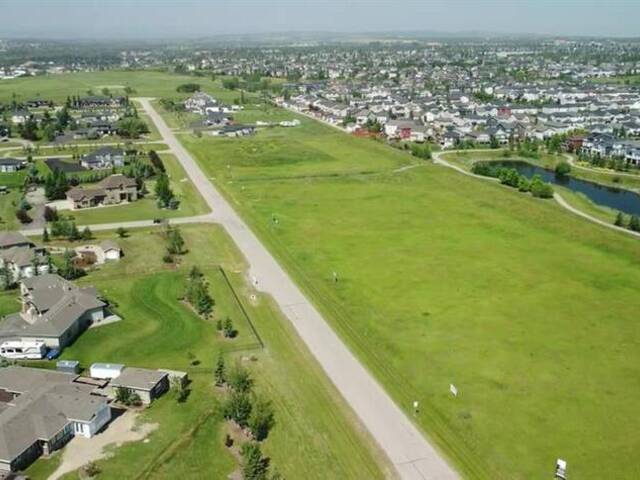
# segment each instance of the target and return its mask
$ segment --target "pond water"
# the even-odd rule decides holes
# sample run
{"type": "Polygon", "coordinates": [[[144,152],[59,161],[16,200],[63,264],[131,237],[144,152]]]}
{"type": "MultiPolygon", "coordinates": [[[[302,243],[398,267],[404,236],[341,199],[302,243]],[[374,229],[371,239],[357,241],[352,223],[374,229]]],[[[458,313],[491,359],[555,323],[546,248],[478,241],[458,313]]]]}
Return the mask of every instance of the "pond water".
{"type": "Polygon", "coordinates": [[[617,211],[629,214],[640,215],[640,194],[623,189],[615,188],[584,180],[575,178],[571,176],[557,176],[555,172],[523,161],[511,160],[509,161],[490,162],[495,166],[501,166],[515,169],[522,175],[530,179],[536,174],[540,175],[544,181],[564,187],[583,194],[590,199],[593,203],[605,206],[617,211]]]}

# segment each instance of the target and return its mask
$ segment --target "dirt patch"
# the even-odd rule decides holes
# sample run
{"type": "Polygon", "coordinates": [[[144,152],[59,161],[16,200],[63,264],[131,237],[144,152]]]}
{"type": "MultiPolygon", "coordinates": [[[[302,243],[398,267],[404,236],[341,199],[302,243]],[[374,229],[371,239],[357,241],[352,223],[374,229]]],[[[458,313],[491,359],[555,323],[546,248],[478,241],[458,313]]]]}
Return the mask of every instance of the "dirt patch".
{"type": "Polygon", "coordinates": [[[135,424],[140,412],[127,411],[114,420],[101,432],[89,439],[82,437],[74,437],[63,449],[61,462],[55,472],[50,476],[48,480],[56,480],[67,473],[77,470],[89,462],[107,458],[110,454],[106,448],[110,446],[120,447],[123,443],[143,440],[158,427],[157,423],[148,423],[140,425],[135,424]]]}

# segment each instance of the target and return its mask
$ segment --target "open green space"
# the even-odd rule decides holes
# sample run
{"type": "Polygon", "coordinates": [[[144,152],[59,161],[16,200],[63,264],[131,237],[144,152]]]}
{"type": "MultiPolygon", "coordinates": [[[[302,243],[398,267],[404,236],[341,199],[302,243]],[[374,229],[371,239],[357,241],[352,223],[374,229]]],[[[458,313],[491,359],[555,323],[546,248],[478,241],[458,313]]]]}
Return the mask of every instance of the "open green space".
{"type": "Polygon", "coordinates": [[[565,457],[575,478],[596,479],[615,473],[617,478],[637,478],[639,471],[628,459],[640,442],[634,408],[640,397],[640,387],[633,379],[638,376],[640,360],[637,287],[640,282],[640,244],[633,238],[594,225],[567,212],[553,202],[541,200],[428,163],[415,162],[413,158],[372,141],[353,138],[307,120],[299,129],[260,131],[254,137],[234,139],[180,136],[206,172],[239,210],[354,351],[385,386],[401,408],[413,417],[412,402],[419,399],[422,410],[414,419],[468,478],[543,478],[552,476],[555,459],[565,457]],[[453,383],[461,393],[455,399],[448,390],[453,383]],[[398,171],[398,167],[412,162],[419,167],[398,171]]]}
{"type": "Polygon", "coordinates": [[[198,138],[190,134],[183,134],[179,136],[184,145],[201,158],[206,158],[206,171],[218,181],[231,185],[240,182],[261,182],[267,179],[292,179],[311,180],[324,177],[337,177],[346,175],[366,176],[401,167],[410,163],[413,159],[405,152],[390,149],[382,143],[366,139],[356,139],[306,118],[296,117],[301,119],[301,126],[289,128],[271,128],[259,129],[254,136],[238,138],[223,138],[215,139],[205,136],[198,138]]]}
{"type": "Polygon", "coordinates": [[[101,95],[102,88],[106,86],[113,95],[125,95],[124,88],[129,87],[134,90],[129,96],[184,97],[189,95],[176,92],[177,86],[186,83],[199,83],[204,87],[217,85],[209,78],[175,74],[161,71],[137,71],[111,70],[109,71],[85,72],[14,79],[3,81],[0,85],[0,101],[11,101],[14,92],[18,101],[26,100],[37,97],[51,99],[57,102],[64,102],[67,96],[74,95],[86,95],[90,89],[95,95],[101,95]]]}
{"type": "MultiPolygon", "coordinates": [[[[360,432],[350,412],[286,320],[267,298],[247,287],[244,261],[226,234],[217,225],[185,226],[181,229],[189,250],[177,268],[162,263],[164,245],[159,229],[132,230],[127,238],[121,239],[110,233],[99,233],[95,241],[107,238],[116,239],[126,254],[121,261],[102,266],[77,282],[84,285],[93,285],[112,302],[123,321],[88,330],[63,354],[63,358],[79,360],[84,367],[99,361],[119,362],[137,366],[186,370],[193,381],[191,394],[185,403],[179,403],[171,391],[143,413],[141,421],[160,424],[146,442],[128,443],[112,450],[115,456],[98,462],[102,478],[226,478],[236,467],[236,462],[223,446],[224,429],[219,407],[221,393],[213,385],[212,367],[219,351],[224,351],[229,365],[237,358],[253,372],[257,389],[273,402],[277,422],[262,448],[285,478],[343,479],[382,478],[387,467],[375,450],[370,439],[360,432]],[[198,265],[205,275],[216,303],[213,317],[204,321],[178,299],[183,293],[187,273],[192,265],[198,265]],[[224,339],[216,330],[216,319],[232,317],[239,334],[235,340],[224,339]],[[241,303],[265,345],[262,350],[240,308],[241,303]],[[226,271],[227,282],[219,267],[226,271]]],[[[58,458],[39,460],[29,472],[33,479],[44,478],[54,470],[58,458]]],[[[0,314],[17,310],[16,292],[0,293],[0,314]]],[[[63,478],[77,478],[74,473],[63,478]]]]}

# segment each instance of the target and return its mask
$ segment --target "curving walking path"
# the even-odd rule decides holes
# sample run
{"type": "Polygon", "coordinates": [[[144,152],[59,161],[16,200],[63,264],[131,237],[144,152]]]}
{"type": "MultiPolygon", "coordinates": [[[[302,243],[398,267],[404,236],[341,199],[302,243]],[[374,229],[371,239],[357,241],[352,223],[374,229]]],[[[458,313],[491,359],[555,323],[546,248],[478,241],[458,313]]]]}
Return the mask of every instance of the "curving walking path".
{"type": "MultiPolygon", "coordinates": [[[[598,225],[640,238],[640,232],[636,232],[631,230],[608,223],[584,212],[570,205],[559,193],[555,192],[553,198],[559,205],[568,211],[598,225]]],[[[455,153],[457,150],[449,150],[447,151],[441,151],[433,153],[433,159],[434,163],[450,168],[462,174],[486,181],[498,181],[497,179],[478,175],[468,171],[441,158],[442,154],[455,153]]],[[[469,152],[474,152],[481,151],[483,150],[472,149],[462,151],[469,152]]]]}
{"type": "Polygon", "coordinates": [[[178,159],[196,187],[212,209],[211,217],[223,226],[246,258],[250,267],[249,272],[257,289],[270,294],[282,311],[290,321],[315,358],[382,450],[386,453],[401,478],[408,480],[439,480],[458,479],[458,475],[441,455],[427,440],[372,376],[360,363],[288,275],[221,194],[213,186],[192,157],[177,139],[172,131],[150,103],[151,98],[139,98],[142,107],[156,125],[164,141],[178,159]]]}

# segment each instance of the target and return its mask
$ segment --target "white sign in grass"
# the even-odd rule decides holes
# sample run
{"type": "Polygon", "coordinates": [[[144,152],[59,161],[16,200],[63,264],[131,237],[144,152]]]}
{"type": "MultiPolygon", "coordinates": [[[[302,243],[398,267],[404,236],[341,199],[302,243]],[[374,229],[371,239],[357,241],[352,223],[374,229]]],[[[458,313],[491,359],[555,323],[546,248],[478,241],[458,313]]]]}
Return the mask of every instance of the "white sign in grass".
{"type": "Polygon", "coordinates": [[[451,383],[449,389],[452,395],[456,397],[458,396],[458,389],[452,384],[451,383]]]}

